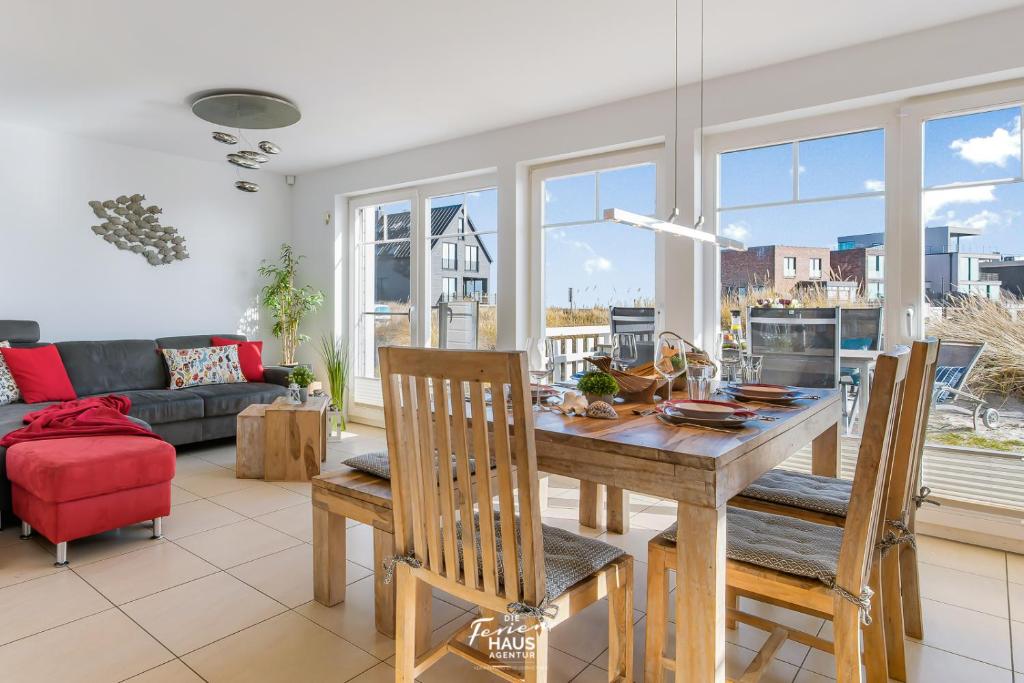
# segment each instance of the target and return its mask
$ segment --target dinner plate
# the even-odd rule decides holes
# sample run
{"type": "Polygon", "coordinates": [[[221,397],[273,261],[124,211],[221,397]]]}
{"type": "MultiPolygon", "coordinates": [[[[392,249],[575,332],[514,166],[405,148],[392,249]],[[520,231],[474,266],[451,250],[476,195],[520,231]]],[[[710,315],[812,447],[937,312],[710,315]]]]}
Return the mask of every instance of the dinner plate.
{"type": "Polygon", "coordinates": [[[711,400],[675,400],[668,403],[668,407],[688,417],[703,419],[724,419],[737,413],[745,413],[749,412],[745,407],[737,403],[711,400]]]}
{"type": "Polygon", "coordinates": [[[787,406],[793,405],[796,401],[808,398],[808,396],[801,394],[772,398],[757,397],[748,395],[741,393],[730,387],[724,387],[719,391],[741,402],[750,402],[750,401],[772,405],[787,406]]]}
{"type": "Polygon", "coordinates": [[[706,418],[693,417],[679,412],[670,406],[662,410],[662,416],[665,421],[675,425],[690,425],[720,428],[741,428],[750,421],[757,418],[757,414],[750,411],[740,411],[726,417],[706,418]]]}
{"type": "Polygon", "coordinates": [[[765,398],[773,399],[782,398],[787,398],[801,393],[800,389],[792,386],[768,384],[748,383],[744,384],[736,384],[728,386],[732,391],[747,396],[760,399],[765,398]]]}

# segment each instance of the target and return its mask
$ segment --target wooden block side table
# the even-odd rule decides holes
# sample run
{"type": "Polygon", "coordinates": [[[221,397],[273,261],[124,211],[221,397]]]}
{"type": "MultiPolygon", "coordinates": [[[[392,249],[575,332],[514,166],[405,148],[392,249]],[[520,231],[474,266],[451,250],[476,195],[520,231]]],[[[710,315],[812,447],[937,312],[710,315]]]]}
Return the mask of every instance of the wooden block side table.
{"type": "Polygon", "coordinates": [[[268,404],[254,404],[247,407],[237,416],[236,457],[235,478],[253,478],[262,479],[264,475],[265,447],[264,420],[268,404]]]}
{"type": "Polygon", "coordinates": [[[268,481],[308,481],[320,473],[320,463],[326,459],[326,443],[327,433],[326,416],[329,400],[326,396],[310,398],[303,404],[291,404],[283,396],[266,408],[264,419],[264,479],[268,481]]]}

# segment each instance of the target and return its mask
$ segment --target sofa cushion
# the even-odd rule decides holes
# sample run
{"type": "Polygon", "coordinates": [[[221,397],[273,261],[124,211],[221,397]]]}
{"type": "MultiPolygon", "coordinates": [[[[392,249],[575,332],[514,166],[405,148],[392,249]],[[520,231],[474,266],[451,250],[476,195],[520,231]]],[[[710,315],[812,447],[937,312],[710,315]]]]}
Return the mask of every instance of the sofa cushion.
{"type": "Polygon", "coordinates": [[[276,398],[288,395],[284,387],[277,385],[262,383],[246,383],[223,384],[195,386],[180,390],[180,393],[192,394],[201,397],[204,403],[204,417],[212,417],[237,414],[252,404],[271,404],[276,398]]]}
{"type": "Polygon", "coordinates": [[[239,361],[247,381],[252,382],[265,382],[264,376],[265,372],[262,357],[263,341],[243,341],[215,336],[210,341],[215,346],[236,346],[238,350],[239,361]]]}
{"type": "Polygon", "coordinates": [[[140,419],[152,425],[187,420],[200,419],[204,417],[204,404],[200,397],[185,392],[166,389],[151,389],[116,392],[129,398],[132,404],[129,415],[140,419]]]}
{"type": "Polygon", "coordinates": [[[59,342],[55,345],[59,351],[76,392],[81,396],[122,392],[127,390],[144,389],[158,389],[167,387],[167,373],[155,341],[149,340],[112,340],[108,341],[85,341],[59,342]]]}
{"type": "Polygon", "coordinates": [[[39,403],[49,401],[73,400],[77,397],[57,349],[51,345],[37,348],[0,348],[9,369],[14,378],[23,399],[27,403],[39,403]]]}
{"type": "Polygon", "coordinates": [[[170,376],[169,389],[180,389],[200,385],[243,383],[247,381],[239,362],[237,346],[215,346],[189,349],[161,349],[170,376]]]}
{"type": "Polygon", "coordinates": [[[232,339],[245,342],[246,338],[244,335],[232,334],[218,334],[216,335],[189,335],[165,337],[157,338],[155,341],[159,348],[164,349],[183,349],[205,347],[212,346],[212,337],[215,336],[227,339],[232,339]]]}
{"type": "Polygon", "coordinates": [[[50,502],[65,502],[169,481],[175,476],[175,448],[168,443],[152,438],[140,438],[136,436],[96,436],[60,439],[29,441],[16,444],[7,450],[6,463],[8,478],[39,499],[50,502]]]}
{"type": "MultiPolygon", "coordinates": [[[[14,378],[9,369],[1,353],[0,355],[0,406],[7,405],[20,400],[21,396],[14,378]]],[[[0,340],[0,347],[10,348],[10,343],[6,340],[0,340]]]]}

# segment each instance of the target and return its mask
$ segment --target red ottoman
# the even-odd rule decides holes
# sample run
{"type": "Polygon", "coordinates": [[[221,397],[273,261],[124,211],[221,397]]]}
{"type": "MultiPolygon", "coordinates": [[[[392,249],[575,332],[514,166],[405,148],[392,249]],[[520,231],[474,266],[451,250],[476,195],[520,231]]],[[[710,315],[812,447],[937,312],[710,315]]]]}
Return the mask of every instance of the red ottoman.
{"type": "Polygon", "coordinates": [[[161,536],[160,520],[170,512],[170,484],[175,472],[176,449],[168,443],[154,438],[135,436],[93,436],[31,441],[15,444],[6,451],[7,475],[12,484],[13,511],[23,520],[23,535],[28,536],[33,527],[57,546],[57,565],[66,564],[67,541],[149,520],[154,520],[154,538],[161,536]]]}

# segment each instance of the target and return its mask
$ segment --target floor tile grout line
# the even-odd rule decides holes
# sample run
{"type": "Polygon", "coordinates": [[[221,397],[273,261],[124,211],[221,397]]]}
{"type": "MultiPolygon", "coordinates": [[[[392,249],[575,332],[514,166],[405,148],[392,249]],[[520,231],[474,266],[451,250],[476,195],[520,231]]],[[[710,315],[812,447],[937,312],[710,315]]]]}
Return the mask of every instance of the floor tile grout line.
{"type": "MultiPolygon", "coordinates": [[[[1009,585],[1009,558],[1008,554],[1004,552],[1004,563],[1007,579],[1006,585],[1007,611],[1008,616],[1007,623],[1010,649],[1010,668],[1011,672],[1015,672],[1014,644],[1013,639],[1013,615],[1009,585]]],[[[1010,674],[1015,681],[1016,673],[1010,674]]]]}
{"type": "Polygon", "coordinates": [[[995,581],[1001,581],[1005,583],[1016,583],[1008,580],[1008,573],[1005,578],[994,577],[986,574],[981,574],[977,572],[973,572],[957,567],[952,567],[931,561],[918,559],[918,563],[942,569],[963,573],[975,577],[986,578],[995,581]]]}

